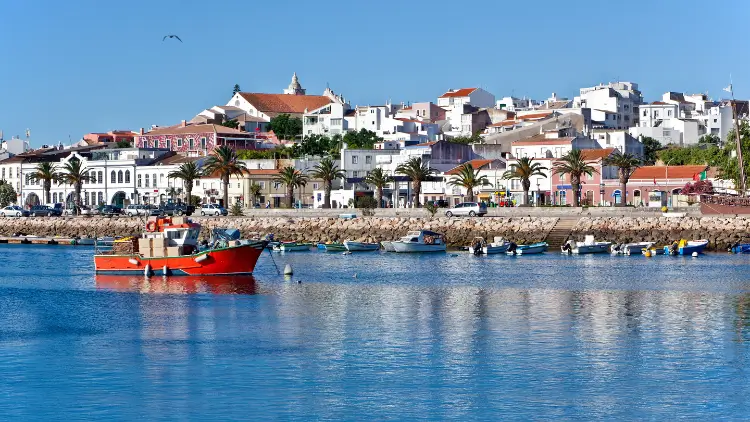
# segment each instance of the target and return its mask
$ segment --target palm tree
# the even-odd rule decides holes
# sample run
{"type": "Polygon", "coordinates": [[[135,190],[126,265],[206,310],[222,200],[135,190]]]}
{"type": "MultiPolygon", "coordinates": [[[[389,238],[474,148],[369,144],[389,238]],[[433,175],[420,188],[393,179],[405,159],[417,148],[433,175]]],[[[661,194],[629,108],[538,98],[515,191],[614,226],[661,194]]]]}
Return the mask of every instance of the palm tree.
{"type": "Polygon", "coordinates": [[[45,203],[51,203],[51,198],[50,193],[53,181],[59,180],[60,176],[57,171],[56,166],[48,162],[43,162],[38,164],[34,170],[29,176],[32,181],[41,181],[44,193],[45,203]]]}
{"type": "Polygon", "coordinates": [[[414,198],[413,202],[418,209],[421,206],[420,201],[421,183],[436,173],[436,170],[428,166],[427,162],[423,162],[421,157],[414,157],[396,167],[396,172],[411,178],[414,198]]]}
{"type": "Polygon", "coordinates": [[[182,163],[177,170],[168,173],[168,178],[177,179],[182,179],[186,194],[187,202],[186,200],[187,205],[192,205],[192,190],[194,185],[194,181],[200,178],[202,174],[195,162],[190,162],[182,163]]]}
{"type": "Polygon", "coordinates": [[[324,184],[324,201],[323,208],[330,208],[330,200],[333,180],[345,177],[345,173],[341,170],[338,167],[330,157],[324,157],[318,164],[314,166],[310,174],[314,178],[323,180],[324,184]]]}
{"type": "Polygon", "coordinates": [[[293,208],[293,201],[294,189],[297,187],[301,187],[306,185],[308,180],[307,176],[300,172],[292,166],[288,166],[281,169],[276,177],[274,177],[274,181],[284,184],[287,188],[287,204],[289,208],[293,208]]]}
{"type": "Polygon", "coordinates": [[[173,202],[174,202],[177,196],[181,194],[182,190],[181,188],[171,187],[169,187],[166,192],[173,202]]]}
{"type": "Polygon", "coordinates": [[[242,176],[247,169],[244,163],[241,162],[235,150],[225,145],[215,148],[211,155],[206,159],[204,174],[207,175],[218,173],[222,181],[224,189],[223,200],[225,208],[229,206],[228,200],[229,196],[228,194],[229,180],[231,175],[242,176]]]}
{"type": "Polygon", "coordinates": [[[504,172],[502,177],[506,180],[515,179],[520,179],[524,193],[521,203],[522,206],[528,206],[528,195],[531,184],[531,178],[535,176],[547,177],[545,171],[549,169],[538,163],[533,162],[533,158],[525,157],[517,159],[516,163],[511,165],[511,169],[504,172]]]}
{"type": "Polygon", "coordinates": [[[383,191],[384,186],[392,182],[394,178],[389,175],[380,167],[377,167],[370,171],[367,175],[363,180],[366,184],[374,186],[376,189],[376,195],[378,202],[378,208],[382,207],[382,203],[383,191]]]}
{"type": "Polygon", "coordinates": [[[90,169],[84,168],[82,162],[77,159],[71,159],[63,165],[63,171],[60,175],[60,180],[64,181],[67,184],[73,185],[75,194],[76,209],[80,209],[81,203],[81,195],[82,185],[90,179],[89,173],[90,169]]]}
{"type": "Polygon", "coordinates": [[[250,184],[249,189],[250,194],[252,197],[252,202],[253,204],[257,203],[257,200],[259,196],[262,191],[262,187],[257,183],[256,184],[254,181],[250,184]]]}
{"type": "Polygon", "coordinates": [[[624,154],[618,150],[613,154],[607,157],[603,160],[603,164],[609,166],[614,166],[618,168],[619,180],[621,185],[622,195],[622,201],[614,206],[625,206],[627,197],[627,190],[626,190],[629,179],[634,171],[641,166],[642,162],[639,158],[631,154],[626,153],[624,154]]]}
{"type": "Polygon", "coordinates": [[[467,202],[474,202],[474,195],[473,188],[480,186],[492,186],[486,175],[479,176],[480,170],[478,169],[475,171],[471,162],[467,162],[458,167],[458,174],[452,178],[447,185],[464,187],[467,191],[467,202]]]}
{"type": "Polygon", "coordinates": [[[580,197],[579,199],[581,179],[584,174],[591,175],[598,172],[595,168],[587,163],[581,150],[570,150],[570,151],[559,159],[559,161],[554,165],[553,172],[554,173],[562,175],[570,175],[573,192],[573,206],[578,207],[580,203],[580,197]]]}

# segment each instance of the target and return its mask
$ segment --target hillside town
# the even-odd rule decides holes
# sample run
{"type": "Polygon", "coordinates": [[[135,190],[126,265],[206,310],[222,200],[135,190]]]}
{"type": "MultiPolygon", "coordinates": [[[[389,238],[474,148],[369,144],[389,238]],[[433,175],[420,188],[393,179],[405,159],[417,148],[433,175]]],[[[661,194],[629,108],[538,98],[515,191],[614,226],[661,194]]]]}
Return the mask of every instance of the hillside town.
{"type": "Polygon", "coordinates": [[[328,88],[320,95],[308,94],[295,72],[288,87],[276,93],[248,93],[237,87],[224,105],[213,105],[172,125],[86,134],[77,142],[31,148],[29,135],[3,140],[0,150],[0,179],[16,193],[16,203],[25,207],[57,203],[95,207],[104,205],[161,204],[171,200],[183,201],[190,192],[190,202],[249,208],[256,207],[344,208],[359,206],[362,198],[375,198],[377,207],[413,207],[428,203],[446,207],[469,201],[480,201],[490,206],[547,206],[586,205],[679,206],[690,183],[708,181],[716,192],[737,193],[733,181],[722,179],[721,171],[708,163],[680,164],[659,161],[653,151],[662,148],[720,147],[732,139],[737,124],[748,119],[748,101],[710,98],[707,94],[666,92],[657,100],[646,102],[636,82],[610,82],[582,88],[574,98],[563,98],[554,93],[544,100],[507,96],[500,98],[479,87],[449,88],[428,101],[354,105],[343,95],[328,88]],[[220,173],[202,171],[194,181],[175,176],[187,162],[201,169],[217,148],[231,148],[245,166],[225,181],[220,173]],[[71,180],[56,176],[47,189],[38,171],[44,162],[59,173],[74,161],[86,170],[78,203],[71,180]],[[574,150],[589,169],[581,175],[556,169],[574,150]],[[621,166],[614,157],[636,159],[623,184],[621,166]],[[417,180],[408,167],[417,161],[427,172],[417,180]],[[333,177],[321,176],[320,168],[333,162],[333,177]],[[283,175],[288,167],[303,177],[298,180],[283,175]]]}

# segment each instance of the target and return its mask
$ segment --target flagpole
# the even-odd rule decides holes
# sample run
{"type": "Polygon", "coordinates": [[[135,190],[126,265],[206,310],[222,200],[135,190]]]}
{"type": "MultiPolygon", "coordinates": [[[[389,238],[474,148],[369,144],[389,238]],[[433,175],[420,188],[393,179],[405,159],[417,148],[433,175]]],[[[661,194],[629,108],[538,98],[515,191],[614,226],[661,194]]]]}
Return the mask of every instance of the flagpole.
{"type": "Polygon", "coordinates": [[[740,179],[740,188],[739,195],[743,197],[746,189],[746,184],[744,167],[744,163],[742,155],[742,150],[739,121],[738,118],[738,114],[736,108],[736,103],[733,92],[733,85],[730,83],[728,91],[731,93],[732,101],[732,108],[734,121],[735,125],[735,129],[737,141],[737,151],[738,163],[740,179]]]}

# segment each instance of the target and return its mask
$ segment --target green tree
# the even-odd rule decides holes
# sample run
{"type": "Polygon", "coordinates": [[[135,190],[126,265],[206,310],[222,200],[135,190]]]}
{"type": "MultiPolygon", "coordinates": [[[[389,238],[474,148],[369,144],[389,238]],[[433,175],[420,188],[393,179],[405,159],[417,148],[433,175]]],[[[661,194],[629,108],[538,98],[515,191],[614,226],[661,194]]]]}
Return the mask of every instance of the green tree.
{"type": "Polygon", "coordinates": [[[421,186],[422,182],[427,180],[436,173],[435,169],[429,167],[428,163],[422,161],[421,155],[420,157],[413,157],[404,163],[397,166],[396,173],[401,174],[411,179],[413,194],[413,204],[417,209],[421,206],[420,200],[421,186]]]}
{"type": "Polygon", "coordinates": [[[168,178],[177,179],[181,179],[186,193],[186,197],[189,202],[192,197],[192,190],[194,185],[194,181],[199,179],[202,174],[195,162],[188,162],[181,164],[177,170],[168,173],[168,178]]]}
{"type": "Polygon", "coordinates": [[[470,136],[464,136],[450,137],[446,140],[451,143],[464,144],[472,144],[483,143],[483,139],[480,135],[480,131],[476,131],[470,136]]]}
{"type": "Polygon", "coordinates": [[[238,120],[236,119],[228,119],[230,120],[223,121],[221,124],[222,126],[235,129],[239,129],[240,124],[238,120]]]}
{"type": "Polygon", "coordinates": [[[721,150],[715,145],[705,143],[686,147],[671,147],[658,151],[657,156],[658,160],[665,164],[672,165],[717,165],[721,158],[721,150]]]}
{"type": "Polygon", "coordinates": [[[283,168],[279,171],[278,175],[274,177],[274,181],[281,183],[287,187],[287,204],[289,208],[293,208],[294,194],[294,188],[305,186],[308,180],[307,176],[297,170],[292,166],[288,166],[283,168]]]}
{"type": "Polygon", "coordinates": [[[373,149],[375,144],[383,141],[383,137],[378,137],[375,132],[366,129],[362,129],[359,131],[351,131],[346,133],[343,138],[343,142],[346,143],[348,149],[373,149]]]}
{"type": "Polygon", "coordinates": [[[60,179],[67,184],[74,186],[76,208],[79,209],[81,205],[81,192],[83,184],[90,180],[89,171],[91,170],[85,168],[80,160],[76,159],[71,159],[63,165],[62,171],[60,174],[60,179]]]}
{"type": "Polygon", "coordinates": [[[236,202],[231,206],[230,210],[230,214],[233,216],[240,216],[244,215],[244,213],[242,207],[239,202],[236,202]]]}
{"type": "Polygon", "coordinates": [[[249,187],[249,191],[252,198],[252,203],[253,205],[258,202],[258,196],[259,198],[261,191],[262,193],[262,187],[257,183],[253,181],[250,185],[249,187]]]}
{"type": "Polygon", "coordinates": [[[641,160],[633,155],[631,154],[623,154],[618,151],[603,160],[603,164],[609,166],[614,166],[618,168],[619,182],[620,180],[622,195],[621,200],[619,204],[615,204],[615,206],[625,206],[627,197],[627,184],[633,172],[641,166],[641,160]]]}
{"type": "Polygon", "coordinates": [[[229,204],[228,197],[229,199],[229,180],[232,175],[239,177],[242,176],[247,169],[245,164],[239,158],[235,150],[225,145],[223,145],[214,149],[205,162],[204,175],[209,176],[217,173],[221,178],[224,190],[223,195],[223,206],[228,208],[229,204]]]}
{"type": "Polygon", "coordinates": [[[383,190],[385,186],[393,181],[393,178],[389,175],[380,167],[376,167],[368,173],[364,179],[364,181],[366,184],[374,186],[376,188],[376,192],[377,206],[382,208],[383,198],[383,190]]]}
{"type": "Polygon", "coordinates": [[[721,140],[718,135],[712,134],[706,134],[702,136],[698,139],[698,144],[705,144],[718,145],[721,141],[721,140]]]}
{"type": "Polygon", "coordinates": [[[474,202],[474,188],[484,186],[492,186],[488,179],[485,175],[480,176],[480,169],[475,170],[470,162],[467,162],[458,167],[458,174],[452,177],[448,182],[449,185],[462,187],[467,190],[467,202],[474,202]]]}
{"type": "Polygon", "coordinates": [[[531,184],[531,178],[535,176],[547,177],[545,171],[549,169],[543,166],[539,163],[533,162],[533,158],[525,157],[517,159],[516,163],[512,164],[510,170],[505,171],[502,177],[506,180],[516,179],[520,179],[523,191],[523,197],[521,202],[521,206],[528,206],[528,196],[531,184]]]}
{"type": "Polygon", "coordinates": [[[559,159],[553,168],[553,173],[561,175],[569,175],[571,179],[571,184],[573,191],[573,206],[578,207],[580,203],[579,196],[580,193],[581,179],[584,174],[591,175],[598,172],[594,167],[587,163],[581,150],[573,149],[559,159]]]}
{"type": "Polygon", "coordinates": [[[177,197],[182,193],[182,189],[181,188],[169,187],[166,192],[173,202],[175,202],[177,197]]]}
{"type": "Polygon", "coordinates": [[[4,180],[0,180],[0,207],[5,207],[14,203],[17,201],[17,194],[12,185],[4,180]]]}
{"type": "Polygon", "coordinates": [[[233,96],[239,92],[241,92],[241,89],[239,84],[235,84],[233,88],[233,96]]]}
{"type": "Polygon", "coordinates": [[[301,119],[297,117],[292,117],[288,114],[281,114],[270,119],[269,127],[279,139],[289,140],[293,140],[298,136],[302,134],[303,125],[301,119]]]}
{"type": "Polygon", "coordinates": [[[43,163],[38,163],[33,172],[28,175],[32,181],[38,181],[42,183],[45,203],[51,203],[51,197],[50,193],[53,181],[58,181],[60,178],[55,165],[49,162],[41,162],[43,163]]]}
{"type": "Polygon", "coordinates": [[[115,147],[119,149],[128,148],[132,148],[133,144],[132,140],[121,139],[116,142],[116,143],[115,147]]]}
{"type": "Polygon", "coordinates": [[[651,165],[655,163],[657,156],[657,152],[663,148],[659,142],[655,139],[651,137],[644,137],[640,140],[643,145],[644,157],[644,162],[651,165]]]}
{"type": "Polygon", "coordinates": [[[324,201],[323,208],[330,208],[330,202],[332,186],[334,180],[345,177],[345,173],[340,169],[330,157],[324,157],[318,164],[314,166],[310,174],[314,178],[321,179],[324,183],[324,201]]]}

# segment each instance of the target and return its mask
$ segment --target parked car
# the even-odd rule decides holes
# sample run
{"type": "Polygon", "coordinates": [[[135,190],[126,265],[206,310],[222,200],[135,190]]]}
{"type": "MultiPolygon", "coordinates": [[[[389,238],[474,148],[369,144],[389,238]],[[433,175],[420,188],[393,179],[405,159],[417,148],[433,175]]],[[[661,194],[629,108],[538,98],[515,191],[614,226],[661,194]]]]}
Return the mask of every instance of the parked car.
{"type": "Polygon", "coordinates": [[[193,214],[195,210],[195,206],[188,206],[182,203],[168,203],[163,205],[156,210],[153,210],[150,215],[178,216],[182,216],[184,215],[189,216],[193,214]]]}
{"type": "Polygon", "coordinates": [[[99,212],[97,209],[93,209],[87,206],[83,206],[77,207],[74,206],[69,208],[64,209],[62,214],[66,216],[87,215],[95,215],[99,212]]]}
{"type": "Polygon", "coordinates": [[[204,204],[201,208],[201,215],[204,216],[209,215],[220,216],[218,215],[227,216],[229,212],[224,208],[216,204],[204,204]]]}
{"type": "Polygon", "coordinates": [[[100,207],[98,211],[103,216],[110,216],[120,215],[123,213],[121,208],[118,207],[113,205],[105,205],[101,207],[100,207]]]}
{"type": "Polygon", "coordinates": [[[155,206],[147,205],[140,205],[132,204],[125,207],[124,212],[127,216],[133,217],[138,216],[145,216],[149,215],[152,209],[156,208],[155,206]]]}
{"type": "Polygon", "coordinates": [[[457,216],[484,216],[487,212],[487,207],[484,203],[470,202],[463,202],[465,203],[460,203],[453,207],[448,209],[445,213],[446,217],[457,216]]]}
{"type": "Polygon", "coordinates": [[[10,205],[0,210],[0,215],[3,217],[29,217],[29,211],[25,210],[19,206],[15,205],[10,205]]]}
{"type": "Polygon", "coordinates": [[[56,216],[62,216],[62,208],[54,208],[44,205],[36,205],[31,208],[29,212],[30,216],[34,217],[45,216],[49,217],[56,216]]]}
{"type": "Polygon", "coordinates": [[[442,200],[438,200],[432,201],[432,202],[435,207],[441,208],[445,208],[449,207],[449,202],[446,200],[444,200],[440,199],[442,200]]]}

